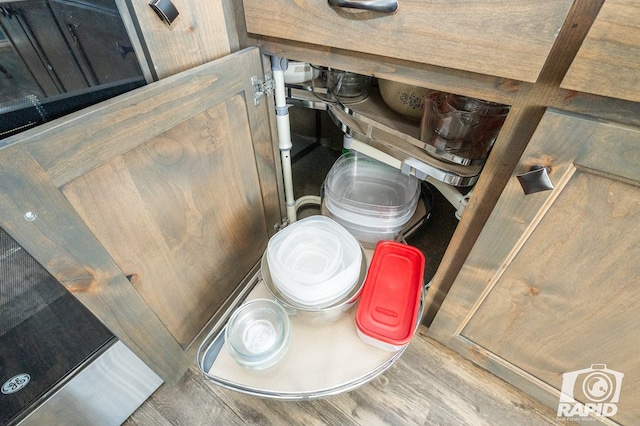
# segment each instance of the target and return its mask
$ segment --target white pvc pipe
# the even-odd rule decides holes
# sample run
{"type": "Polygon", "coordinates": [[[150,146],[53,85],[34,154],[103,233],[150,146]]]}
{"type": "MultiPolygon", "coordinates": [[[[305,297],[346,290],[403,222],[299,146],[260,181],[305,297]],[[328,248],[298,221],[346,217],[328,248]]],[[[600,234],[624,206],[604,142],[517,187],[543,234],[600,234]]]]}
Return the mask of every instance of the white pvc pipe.
{"type": "Polygon", "coordinates": [[[308,195],[298,198],[296,201],[296,211],[300,209],[302,207],[309,205],[317,206],[321,206],[321,197],[319,196],[312,195],[308,195]]]}
{"type": "Polygon", "coordinates": [[[288,108],[286,101],[286,95],[284,79],[284,72],[287,67],[287,59],[271,56],[272,70],[275,86],[276,125],[278,132],[278,146],[280,151],[284,184],[285,198],[285,202],[287,217],[289,223],[296,222],[297,218],[296,205],[293,190],[291,160],[291,152],[292,146],[288,108]]]}
{"type": "Polygon", "coordinates": [[[458,220],[460,220],[472,194],[473,189],[466,194],[460,193],[454,186],[449,185],[428,177],[427,180],[430,183],[443,195],[456,210],[455,215],[458,220]]]}

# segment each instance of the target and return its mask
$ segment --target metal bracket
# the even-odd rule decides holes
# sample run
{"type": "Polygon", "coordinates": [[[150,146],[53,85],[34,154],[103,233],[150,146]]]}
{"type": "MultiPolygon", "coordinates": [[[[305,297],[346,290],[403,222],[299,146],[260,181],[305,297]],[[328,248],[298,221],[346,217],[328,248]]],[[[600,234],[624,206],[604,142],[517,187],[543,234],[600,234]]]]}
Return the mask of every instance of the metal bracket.
{"type": "Polygon", "coordinates": [[[290,224],[290,222],[288,218],[284,218],[283,217],[282,222],[274,224],[274,229],[277,233],[278,232],[286,227],[290,224]]]}
{"type": "Polygon", "coordinates": [[[252,76],[251,81],[253,87],[254,97],[254,105],[259,106],[263,95],[273,96],[275,88],[275,81],[273,77],[272,73],[266,73],[264,82],[257,77],[259,76],[252,76]]]}
{"type": "Polygon", "coordinates": [[[408,158],[404,160],[401,166],[401,172],[406,175],[411,175],[412,172],[418,179],[422,180],[426,180],[428,176],[427,171],[423,170],[425,165],[420,161],[414,158],[408,158]]]}

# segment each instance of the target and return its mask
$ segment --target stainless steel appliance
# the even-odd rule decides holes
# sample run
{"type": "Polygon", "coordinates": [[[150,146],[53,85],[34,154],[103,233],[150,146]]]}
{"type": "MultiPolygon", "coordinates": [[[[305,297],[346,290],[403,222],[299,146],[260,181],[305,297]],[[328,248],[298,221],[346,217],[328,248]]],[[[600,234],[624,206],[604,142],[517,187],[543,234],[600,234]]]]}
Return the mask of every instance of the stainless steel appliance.
{"type": "Polygon", "coordinates": [[[0,424],[49,424],[118,425],[132,413],[161,383],[161,379],[146,366],[44,268],[6,232],[0,229],[0,424]]]}

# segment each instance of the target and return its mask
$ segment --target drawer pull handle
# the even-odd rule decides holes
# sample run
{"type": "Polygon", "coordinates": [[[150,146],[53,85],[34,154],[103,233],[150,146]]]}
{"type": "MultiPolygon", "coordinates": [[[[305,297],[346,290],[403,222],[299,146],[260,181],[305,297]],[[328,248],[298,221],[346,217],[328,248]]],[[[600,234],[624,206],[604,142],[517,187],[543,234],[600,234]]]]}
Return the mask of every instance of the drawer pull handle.
{"type": "Polygon", "coordinates": [[[528,172],[521,173],[516,175],[526,196],[527,195],[537,192],[554,189],[554,186],[550,179],[549,172],[551,168],[538,165],[534,165],[528,172]]]}
{"type": "Polygon", "coordinates": [[[380,12],[392,14],[398,10],[399,5],[397,0],[328,0],[329,6],[336,7],[358,9],[380,12]]]}

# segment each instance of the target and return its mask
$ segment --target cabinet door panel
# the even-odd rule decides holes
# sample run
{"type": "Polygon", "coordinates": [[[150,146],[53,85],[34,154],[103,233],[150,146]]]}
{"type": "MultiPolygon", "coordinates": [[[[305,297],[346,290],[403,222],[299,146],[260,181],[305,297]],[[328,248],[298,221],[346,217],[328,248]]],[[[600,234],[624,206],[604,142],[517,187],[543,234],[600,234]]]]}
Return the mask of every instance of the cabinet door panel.
{"type": "Polygon", "coordinates": [[[62,188],[64,194],[134,286],[182,347],[186,348],[220,306],[231,294],[260,257],[268,239],[267,225],[264,217],[258,176],[253,157],[245,154],[253,149],[243,98],[236,96],[201,113],[162,134],[151,138],[132,150],[74,180],[62,188]]]}
{"type": "Polygon", "coordinates": [[[151,74],[148,79],[157,80],[222,57],[233,51],[229,45],[235,23],[229,18],[226,8],[228,1],[209,1],[171,0],[180,15],[169,27],[149,6],[149,2],[142,2],[122,0],[116,0],[130,35],[136,33],[143,42],[141,50],[137,52],[139,57],[144,53],[149,62],[151,74]]]}
{"type": "Polygon", "coordinates": [[[561,84],[563,88],[639,102],[640,98],[640,33],[640,4],[634,0],[607,0],[604,4],[566,75],[561,84]]]}
{"type": "Polygon", "coordinates": [[[273,104],[266,100],[254,107],[252,76],[262,74],[262,56],[254,47],[133,91],[6,140],[0,146],[0,224],[109,328],[165,380],[175,382],[194,361],[198,342],[226,313],[248,275],[253,272],[281,214],[274,143],[273,104]],[[27,223],[22,217],[28,210],[36,213],[36,220],[27,223]]]}
{"type": "Polygon", "coordinates": [[[482,0],[468,1],[433,0],[401,0],[398,12],[393,15],[336,8],[331,8],[326,1],[308,0],[297,1],[283,0],[265,2],[260,0],[243,0],[248,32],[261,35],[344,49],[526,81],[535,82],[572,3],[568,0],[500,2],[482,0]]]}
{"type": "MultiPolygon", "coordinates": [[[[598,363],[625,374],[614,420],[624,424],[634,424],[640,416],[640,411],[634,402],[640,398],[640,381],[636,355],[640,334],[635,308],[640,302],[637,284],[640,273],[640,250],[635,229],[640,218],[640,130],[554,112],[547,112],[516,169],[516,174],[525,171],[535,164],[550,166],[555,190],[525,195],[514,176],[507,186],[430,329],[432,335],[556,409],[565,373],[582,370],[598,363]]],[[[582,403],[596,402],[583,395],[582,403]]]]}

